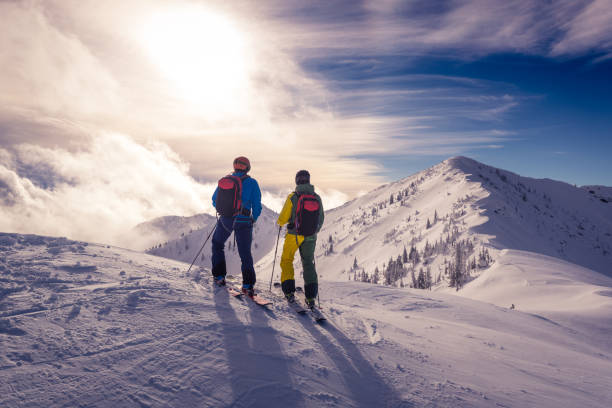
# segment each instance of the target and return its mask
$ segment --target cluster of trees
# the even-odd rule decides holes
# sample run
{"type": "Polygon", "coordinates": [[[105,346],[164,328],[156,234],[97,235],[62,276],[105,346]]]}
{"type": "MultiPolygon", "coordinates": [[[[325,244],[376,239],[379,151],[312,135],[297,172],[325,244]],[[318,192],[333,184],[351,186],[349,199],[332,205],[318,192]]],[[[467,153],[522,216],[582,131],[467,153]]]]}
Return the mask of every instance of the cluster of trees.
{"type": "Polygon", "coordinates": [[[423,176],[415,182],[413,182],[406,188],[401,190],[394,194],[390,194],[388,202],[391,206],[395,202],[401,202],[405,199],[410,197],[412,195],[416,194],[419,183],[420,185],[424,180],[423,176]]]}
{"type": "MultiPolygon", "coordinates": [[[[355,257],[348,275],[349,280],[400,287],[409,286],[413,288],[430,289],[433,284],[446,280],[452,287],[461,288],[469,279],[472,271],[489,266],[492,260],[487,249],[482,247],[480,254],[474,255],[475,245],[474,239],[459,240],[465,221],[460,219],[466,214],[466,204],[472,200],[474,196],[466,195],[455,202],[450,213],[441,217],[435,209],[433,217],[427,217],[425,228],[429,229],[442,220],[444,226],[442,233],[437,240],[430,243],[428,239],[422,247],[421,231],[412,230],[412,238],[406,244],[401,253],[396,256],[392,256],[381,267],[377,265],[372,272],[366,272],[355,257]],[[435,262],[440,267],[435,272],[437,277],[432,276],[431,263],[440,258],[443,262],[435,262]]],[[[371,210],[372,215],[376,215],[378,210],[383,209],[390,205],[404,200],[417,191],[420,180],[416,180],[407,188],[390,195],[388,200],[377,202],[371,210]]],[[[397,226],[385,234],[383,244],[394,241],[396,236],[405,232],[401,227],[397,226]]],[[[323,246],[325,255],[334,254],[334,243],[331,234],[323,246]]],[[[364,221],[368,216],[366,208],[360,218],[353,219],[353,225],[364,221]]],[[[417,211],[414,216],[419,216],[417,211]]]]}
{"type": "Polygon", "coordinates": [[[425,270],[421,267],[417,276],[415,276],[415,272],[413,268],[411,273],[412,283],[411,287],[421,289],[431,289],[433,282],[431,272],[431,270],[428,266],[425,270]]]}
{"type": "Polygon", "coordinates": [[[433,224],[431,223],[429,218],[427,218],[426,229],[429,229],[438,222],[439,218],[438,217],[437,210],[435,210],[433,224]]]}
{"type": "Polygon", "coordinates": [[[391,257],[380,269],[377,265],[372,273],[368,273],[359,266],[357,258],[355,256],[349,277],[356,281],[402,287],[406,286],[404,279],[410,274],[410,288],[430,289],[434,283],[438,283],[443,279],[441,272],[435,282],[430,267],[425,265],[430,264],[433,258],[439,255],[452,256],[450,259],[444,258],[444,278],[448,280],[450,286],[459,289],[469,280],[471,272],[480,268],[487,268],[493,261],[487,248],[483,247],[477,255],[473,255],[474,249],[474,241],[470,239],[457,240],[458,233],[455,229],[453,234],[449,234],[432,245],[427,241],[425,247],[419,251],[413,243],[409,251],[405,246],[402,253],[396,257],[391,257]],[[417,266],[423,262],[423,265],[417,271],[417,266]]]}
{"type": "MultiPolygon", "coordinates": [[[[418,190],[418,185],[426,180],[422,177],[415,181],[411,182],[409,186],[395,193],[391,193],[388,200],[385,200],[378,202],[371,207],[370,212],[370,216],[376,216],[379,211],[385,209],[388,205],[392,205],[397,202],[403,203],[411,196],[416,194],[418,190]]],[[[361,218],[365,217],[366,212],[364,211],[361,218]]]]}

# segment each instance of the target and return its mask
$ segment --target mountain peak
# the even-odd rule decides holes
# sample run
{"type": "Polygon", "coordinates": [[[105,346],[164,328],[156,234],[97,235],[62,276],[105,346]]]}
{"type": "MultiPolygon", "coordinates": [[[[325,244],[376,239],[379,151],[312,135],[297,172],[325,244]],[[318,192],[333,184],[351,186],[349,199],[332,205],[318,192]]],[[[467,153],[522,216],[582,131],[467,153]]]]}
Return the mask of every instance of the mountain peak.
{"type": "Polygon", "coordinates": [[[464,156],[454,156],[441,163],[447,164],[451,168],[460,170],[466,172],[472,173],[476,168],[484,166],[485,165],[471,158],[464,156]]]}

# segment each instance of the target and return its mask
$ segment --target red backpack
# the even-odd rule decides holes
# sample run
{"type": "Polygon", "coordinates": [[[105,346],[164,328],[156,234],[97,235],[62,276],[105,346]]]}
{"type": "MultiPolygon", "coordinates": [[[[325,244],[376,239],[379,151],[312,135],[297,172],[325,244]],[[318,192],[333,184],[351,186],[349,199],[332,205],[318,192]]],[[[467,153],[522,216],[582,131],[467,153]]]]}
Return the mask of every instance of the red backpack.
{"type": "Polygon", "coordinates": [[[241,177],[232,175],[229,175],[222,178],[218,182],[218,189],[215,206],[217,211],[221,216],[228,217],[232,217],[238,215],[242,208],[242,184],[245,179],[250,177],[246,175],[241,177]]]}
{"type": "Polygon", "coordinates": [[[297,234],[300,235],[307,236],[314,235],[317,231],[319,224],[321,206],[318,200],[314,195],[308,194],[301,195],[298,195],[298,199],[296,207],[295,220],[295,226],[297,234]]]}

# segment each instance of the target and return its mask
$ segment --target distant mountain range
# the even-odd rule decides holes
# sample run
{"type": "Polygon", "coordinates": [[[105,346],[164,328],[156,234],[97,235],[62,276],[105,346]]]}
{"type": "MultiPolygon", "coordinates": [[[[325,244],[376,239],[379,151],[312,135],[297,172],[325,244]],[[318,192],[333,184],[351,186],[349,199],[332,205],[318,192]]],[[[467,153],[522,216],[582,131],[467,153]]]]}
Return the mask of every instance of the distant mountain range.
{"type": "MultiPolygon", "coordinates": [[[[148,234],[159,239],[145,252],[151,254],[190,263],[192,262],[216,223],[216,217],[206,214],[201,214],[190,217],[163,217],[138,225],[132,233],[139,234],[148,234]]],[[[278,230],[276,223],[277,214],[264,206],[261,214],[254,227],[252,252],[255,263],[272,250],[277,238],[278,230]]],[[[232,234],[226,243],[226,261],[229,274],[239,276],[241,272],[239,255],[232,234]]],[[[211,237],[196,260],[195,265],[211,268],[211,237]]]]}

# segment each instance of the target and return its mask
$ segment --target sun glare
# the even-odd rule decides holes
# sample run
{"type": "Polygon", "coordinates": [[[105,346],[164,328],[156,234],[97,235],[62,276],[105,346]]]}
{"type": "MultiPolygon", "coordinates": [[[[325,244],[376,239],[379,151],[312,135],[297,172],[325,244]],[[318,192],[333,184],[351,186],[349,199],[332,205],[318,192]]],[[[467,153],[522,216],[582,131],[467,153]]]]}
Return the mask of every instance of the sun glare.
{"type": "Polygon", "coordinates": [[[226,17],[218,15],[201,8],[189,8],[167,11],[153,15],[145,27],[143,40],[149,56],[160,71],[174,86],[179,96],[210,116],[222,116],[238,112],[244,105],[248,88],[248,57],[245,37],[226,17]]]}

